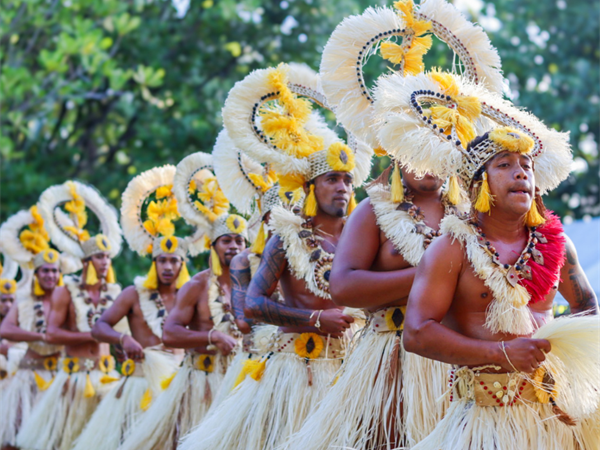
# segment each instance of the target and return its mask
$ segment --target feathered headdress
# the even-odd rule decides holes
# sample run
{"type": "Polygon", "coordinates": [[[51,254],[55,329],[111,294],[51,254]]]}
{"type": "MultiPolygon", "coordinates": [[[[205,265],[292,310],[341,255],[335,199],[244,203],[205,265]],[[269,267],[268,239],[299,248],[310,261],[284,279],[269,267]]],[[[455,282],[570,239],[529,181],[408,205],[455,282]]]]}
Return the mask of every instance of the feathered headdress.
{"type": "Polygon", "coordinates": [[[173,186],[173,192],[178,203],[179,210],[183,218],[190,224],[202,230],[205,236],[205,249],[211,251],[211,265],[213,272],[217,275],[221,275],[221,268],[219,260],[213,245],[218,238],[226,234],[239,234],[248,240],[247,223],[243,217],[235,214],[228,214],[230,203],[221,189],[217,179],[213,172],[213,160],[212,155],[200,152],[185,157],[177,166],[173,186]]]}
{"type": "Polygon", "coordinates": [[[177,279],[177,289],[184,285],[190,278],[186,265],[187,255],[194,256],[204,250],[203,230],[196,230],[191,236],[181,237],[175,237],[176,222],[180,217],[177,201],[172,191],[173,183],[176,170],[171,164],[151,169],[140,174],[131,180],[122,195],[121,218],[121,224],[124,236],[130,247],[141,256],[151,255],[153,261],[144,285],[150,289],[156,289],[158,285],[156,266],[154,259],[161,254],[174,254],[180,256],[183,260],[183,264],[177,279]]]}
{"type": "Polygon", "coordinates": [[[16,293],[17,289],[17,284],[16,279],[19,269],[19,265],[7,255],[3,253],[3,264],[0,264],[0,294],[7,295],[11,295],[16,293]]]}
{"type": "MultiPolygon", "coordinates": [[[[280,64],[277,68],[257,70],[235,85],[228,95],[223,112],[225,128],[237,147],[241,148],[257,161],[270,164],[279,175],[281,189],[292,191],[318,176],[330,171],[343,171],[353,173],[357,185],[361,184],[369,174],[372,151],[368,146],[352,138],[347,146],[312,108],[312,103],[331,110],[319,86],[319,77],[305,66],[280,64]]],[[[315,195],[308,194],[307,203],[315,195]]]]}
{"type": "Polygon", "coordinates": [[[476,84],[481,84],[490,90],[501,93],[504,87],[500,60],[497,50],[492,46],[486,33],[479,27],[466,20],[453,5],[444,0],[427,0],[415,7],[412,0],[402,0],[394,3],[394,8],[368,8],[363,14],[346,18],[334,31],[324,49],[320,69],[324,91],[330,104],[335,108],[338,119],[346,128],[375,148],[379,146],[372,121],[373,107],[373,96],[365,81],[363,70],[364,65],[371,56],[377,54],[394,65],[393,70],[401,76],[415,75],[424,71],[423,57],[432,45],[432,35],[446,44],[457,56],[458,64],[452,68],[462,72],[465,78],[476,84]]]}

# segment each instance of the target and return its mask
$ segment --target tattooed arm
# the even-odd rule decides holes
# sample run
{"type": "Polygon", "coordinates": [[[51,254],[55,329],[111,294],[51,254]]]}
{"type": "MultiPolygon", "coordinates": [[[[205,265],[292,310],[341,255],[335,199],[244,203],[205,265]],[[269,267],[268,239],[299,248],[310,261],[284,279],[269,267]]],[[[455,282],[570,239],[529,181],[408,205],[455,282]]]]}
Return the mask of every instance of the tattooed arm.
{"type": "Polygon", "coordinates": [[[571,240],[567,236],[566,247],[566,261],[561,271],[561,281],[559,285],[559,290],[569,304],[572,313],[576,313],[588,311],[594,314],[598,314],[598,304],[596,296],[585,274],[578,261],[577,254],[575,247],[571,240]]]}
{"type": "Polygon", "coordinates": [[[251,279],[251,273],[248,255],[249,251],[245,250],[233,258],[230,264],[230,274],[232,285],[231,301],[233,310],[237,325],[241,332],[245,334],[250,333],[251,328],[254,324],[253,320],[247,317],[244,313],[246,295],[251,279]]]}

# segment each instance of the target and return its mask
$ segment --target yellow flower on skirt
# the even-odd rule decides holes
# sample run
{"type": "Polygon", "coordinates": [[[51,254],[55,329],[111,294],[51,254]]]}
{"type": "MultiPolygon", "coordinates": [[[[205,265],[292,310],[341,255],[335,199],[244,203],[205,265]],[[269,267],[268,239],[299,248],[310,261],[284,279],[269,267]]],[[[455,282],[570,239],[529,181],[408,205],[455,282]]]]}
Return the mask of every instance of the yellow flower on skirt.
{"type": "Polygon", "coordinates": [[[296,354],[303,358],[312,359],[317,358],[320,354],[324,347],[324,343],[322,337],[315,333],[302,333],[295,341],[294,345],[296,354]]]}

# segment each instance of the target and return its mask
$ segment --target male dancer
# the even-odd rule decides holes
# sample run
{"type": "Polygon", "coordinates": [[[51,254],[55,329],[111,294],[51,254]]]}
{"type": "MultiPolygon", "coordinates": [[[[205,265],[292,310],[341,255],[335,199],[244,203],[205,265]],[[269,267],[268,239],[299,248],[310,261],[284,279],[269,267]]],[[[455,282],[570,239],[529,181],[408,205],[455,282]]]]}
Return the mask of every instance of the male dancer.
{"type": "MultiPolygon", "coordinates": [[[[34,271],[31,286],[27,289],[19,290],[19,301],[14,303],[0,326],[0,336],[10,341],[26,343],[24,356],[20,359],[17,372],[9,379],[2,392],[2,408],[0,408],[0,443],[7,448],[15,448],[17,434],[21,426],[30,416],[31,412],[41,393],[49,387],[56,369],[62,346],[47,344],[46,326],[50,310],[52,294],[62,279],[59,263],[59,253],[49,247],[49,238],[44,228],[44,223],[35,206],[28,210],[19,212],[8,219],[0,229],[0,239],[5,243],[4,248],[11,258],[25,266],[32,264],[34,271]]],[[[6,295],[3,290],[2,297],[15,299],[16,287],[14,280],[10,280],[13,292],[6,295]]],[[[0,288],[4,289],[4,283],[0,288]]]]}
{"type": "Polygon", "coordinates": [[[231,281],[229,273],[229,265],[232,258],[246,247],[246,222],[241,216],[224,214],[215,221],[210,234],[211,242],[211,268],[197,274],[178,291],[176,303],[165,322],[163,333],[163,342],[168,347],[189,349],[181,367],[164,392],[143,416],[120,448],[121,450],[158,448],[163,449],[177,448],[177,440],[200,422],[210,407],[213,396],[217,393],[231,358],[231,353],[238,344],[239,334],[231,310],[231,281]]]}
{"type": "MultiPolygon", "coordinates": [[[[132,249],[144,257],[151,248],[152,265],[146,276],[136,278],[133,285],[124,289],[111,307],[101,316],[92,329],[92,336],[98,340],[120,347],[125,357],[121,371],[124,377],[102,401],[76,442],[74,449],[114,450],[120,445],[142,412],[146,410],[161,392],[160,382],[174,373],[178,362],[173,350],[164,348],[161,339],[164,322],[174,306],[177,292],[190,278],[185,263],[188,252],[188,243],[183,239],[172,235],[162,236],[158,231],[152,236],[147,230],[162,230],[168,228],[154,212],[161,208],[158,203],[167,204],[176,202],[170,188],[176,167],[167,165],[146,171],[131,180],[122,196],[121,222],[125,238],[132,249]],[[125,334],[113,328],[126,316],[132,335],[125,334]],[[148,217],[147,223],[141,223],[139,217],[148,217]],[[158,200],[146,201],[153,193],[158,200]]],[[[171,223],[180,216],[174,213],[172,217],[171,223]]]]}
{"type": "Polygon", "coordinates": [[[53,294],[46,335],[46,341],[51,344],[64,345],[66,357],[59,361],[59,373],[36,406],[29,419],[23,425],[17,437],[17,446],[28,449],[70,449],[93,412],[101,397],[114,383],[101,384],[100,379],[102,375],[117,375],[114,371],[114,361],[108,350],[108,346],[99,344],[91,335],[91,329],[102,313],[111,305],[122,289],[115,283],[110,258],[117,253],[120,247],[121,235],[115,212],[91,187],[75,182],[68,182],[63,185],[51,187],[42,194],[38,207],[52,239],[58,246],[63,245],[65,251],[81,259],[84,268],[81,278],[75,276],[65,277],[65,286],[56,288],[53,294]],[[90,237],[84,228],[87,220],[85,213],[86,202],[92,211],[101,213],[100,221],[105,233],[90,237]],[[72,215],[76,227],[62,227],[57,225],[55,209],[64,203],[65,198],[70,200],[65,207],[72,215]]]}
{"type": "MultiPolygon", "coordinates": [[[[291,436],[285,448],[303,449],[342,448],[369,449],[374,448],[389,449],[403,445],[404,431],[402,412],[403,353],[400,342],[407,299],[418,263],[429,244],[439,236],[439,223],[445,215],[456,213],[458,209],[450,202],[448,193],[442,191],[443,181],[430,175],[420,178],[403,168],[401,181],[399,167],[395,164],[368,188],[369,199],[361,203],[353,213],[344,229],[334,261],[331,277],[332,299],[339,305],[367,309],[371,313],[367,327],[346,359],[340,376],[298,433],[291,436]],[[393,167],[392,186],[387,183],[393,167]]],[[[412,435],[422,432],[423,420],[428,421],[431,430],[444,410],[435,401],[443,394],[446,375],[443,365],[427,363],[423,360],[421,368],[413,360],[410,369],[419,373],[431,372],[420,382],[437,383],[436,391],[418,398],[421,403],[431,399],[429,404],[406,414],[411,415],[412,435]]]]}
{"type": "MultiPolygon", "coordinates": [[[[472,189],[475,211],[471,222],[453,218],[444,223],[446,233],[429,248],[419,267],[409,299],[404,338],[406,350],[456,365],[451,377],[452,393],[450,410],[431,434],[414,449],[474,449],[525,448],[563,449],[597,448],[598,437],[583,417],[570,417],[574,402],[582,403],[590,400],[571,398],[564,393],[570,387],[557,381],[569,363],[564,360],[562,369],[546,365],[545,361],[553,356],[553,347],[568,338],[568,334],[556,339],[553,345],[546,339],[532,338],[534,331],[552,326],[552,303],[558,289],[567,300],[573,312],[598,313],[597,300],[578,262],[573,244],[564,235],[558,218],[544,209],[538,191],[548,188],[548,180],[559,178],[570,157],[566,138],[548,130],[531,117],[521,117],[508,113],[514,121],[521,120],[537,132],[535,136],[522,128],[498,128],[474,140],[467,149],[460,171],[464,184],[472,189]],[[574,419],[584,419],[580,425],[574,427],[574,419]],[[546,159],[548,154],[553,158],[550,164],[546,159]]],[[[586,319],[576,318],[582,328],[588,326],[586,319]]],[[[598,390],[597,379],[591,381],[598,390]]]]}

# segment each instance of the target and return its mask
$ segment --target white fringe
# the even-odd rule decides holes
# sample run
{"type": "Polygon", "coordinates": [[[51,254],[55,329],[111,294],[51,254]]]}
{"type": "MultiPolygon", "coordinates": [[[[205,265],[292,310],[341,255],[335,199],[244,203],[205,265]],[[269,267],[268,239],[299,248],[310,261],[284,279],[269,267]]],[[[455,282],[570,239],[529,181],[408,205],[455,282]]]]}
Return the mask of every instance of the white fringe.
{"type": "MultiPolygon", "coordinates": [[[[17,446],[25,449],[64,450],[70,450],[74,442],[93,413],[102,396],[110,390],[115,383],[103,385],[98,381],[103,374],[98,370],[90,371],[90,378],[96,392],[95,397],[85,398],[84,393],[86,382],[86,372],[80,372],[70,375],[61,370],[55,377],[51,386],[44,392],[28,420],[24,422],[17,436],[17,446]]],[[[63,364],[59,360],[59,367],[63,364]]],[[[115,373],[110,375],[119,376],[115,373]]]]}
{"type": "Polygon", "coordinates": [[[151,389],[154,402],[161,393],[160,380],[171,375],[176,369],[176,363],[173,355],[153,348],[145,348],[144,352],[145,358],[142,364],[144,376],[133,376],[122,378],[111,391],[100,403],[82,432],[74,443],[73,450],[114,450],[120,445],[135,423],[143,413],[140,407],[140,403],[147,389],[151,389]],[[115,397],[122,388],[120,398],[115,397]]]}
{"type": "Polygon", "coordinates": [[[227,359],[216,355],[214,371],[208,374],[192,367],[191,359],[188,355],[168,387],[139,419],[126,437],[119,450],[132,450],[167,449],[174,448],[179,437],[185,435],[203,419],[210,407],[213,395],[217,393],[223,380],[224,364],[227,359]],[[209,392],[209,397],[204,396],[209,392]]]}
{"type": "Polygon", "coordinates": [[[403,369],[403,395],[405,426],[407,437],[407,444],[409,448],[415,445],[429,435],[443,418],[450,404],[447,384],[450,365],[434,360],[422,357],[414,353],[404,352],[403,369]]]}
{"type": "Polygon", "coordinates": [[[122,195],[121,216],[121,224],[124,236],[130,248],[143,257],[148,255],[147,249],[153,243],[154,237],[143,227],[142,210],[145,200],[160,187],[172,185],[176,169],[172,164],[159,167],[155,167],[140,174],[133,178],[128,184],[122,195]]]}
{"type": "MultiPolygon", "coordinates": [[[[17,434],[22,424],[28,420],[34,407],[42,394],[38,390],[33,371],[28,369],[19,369],[16,373],[5,380],[0,391],[0,437],[0,445],[6,445],[15,446],[17,434]]],[[[38,370],[37,372],[45,381],[49,381],[53,376],[51,372],[44,370],[38,370]]]]}
{"type": "Polygon", "coordinates": [[[160,292],[147,289],[144,285],[143,285],[147,277],[143,276],[139,276],[134,278],[134,286],[138,295],[140,309],[144,318],[144,320],[154,335],[161,339],[162,339],[162,331],[163,317],[158,317],[158,308],[156,302],[150,299],[151,294],[155,292],[160,296],[160,292]]]}
{"type": "Polygon", "coordinates": [[[306,362],[293,353],[275,353],[269,359],[262,379],[258,382],[248,377],[195,429],[181,440],[178,450],[215,450],[273,450],[283,443],[291,435],[299,430],[303,422],[314,409],[318,401],[323,398],[336,372],[340,366],[342,360],[318,359],[310,361],[313,377],[313,385],[309,387],[306,362]]]}
{"type": "MultiPolygon", "coordinates": [[[[84,258],[84,254],[78,239],[62,229],[55,216],[55,209],[59,207],[64,203],[72,199],[67,182],[47,188],[40,197],[38,204],[38,210],[44,220],[44,224],[54,244],[62,251],[80,259],[84,258]]],[[[86,208],[96,216],[100,224],[101,233],[110,241],[110,249],[109,253],[112,259],[119,254],[121,247],[121,230],[119,224],[117,210],[105,199],[100,194],[95,188],[77,181],[73,181],[76,187],[77,193],[84,199],[86,208]]]]}
{"type": "Polygon", "coordinates": [[[396,332],[374,332],[369,329],[364,331],[353,350],[345,360],[339,372],[339,378],[309,415],[299,431],[291,436],[280,448],[290,450],[317,450],[334,448],[377,449],[388,449],[395,448],[402,443],[404,434],[401,399],[403,368],[401,363],[403,350],[401,344],[398,360],[392,361],[392,351],[396,337],[396,332]],[[396,377],[390,380],[391,364],[395,364],[396,377]]]}

